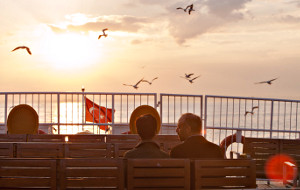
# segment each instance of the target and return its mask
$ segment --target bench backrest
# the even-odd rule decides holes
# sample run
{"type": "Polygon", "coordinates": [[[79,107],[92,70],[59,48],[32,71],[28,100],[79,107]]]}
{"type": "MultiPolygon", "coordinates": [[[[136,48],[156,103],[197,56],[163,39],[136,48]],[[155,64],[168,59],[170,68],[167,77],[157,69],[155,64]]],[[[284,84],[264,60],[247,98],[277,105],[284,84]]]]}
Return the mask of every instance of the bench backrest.
{"type": "Polygon", "coordinates": [[[258,178],[265,178],[265,172],[264,170],[266,161],[272,156],[276,155],[280,153],[280,139],[276,139],[256,138],[245,138],[243,152],[251,156],[252,159],[256,161],[256,173],[258,178]]]}
{"type": "Polygon", "coordinates": [[[64,143],[65,153],[65,158],[111,158],[111,144],[109,143],[66,143],[65,145],[64,143]]]}
{"type": "Polygon", "coordinates": [[[113,146],[113,154],[112,152],[113,158],[123,158],[125,152],[127,152],[127,151],[132,149],[138,144],[136,143],[114,143],[113,146]]]}
{"type": "Polygon", "coordinates": [[[49,189],[56,190],[56,160],[36,159],[1,159],[0,164],[0,189],[33,189],[37,188],[42,189],[49,189]]]}
{"type": "Polygon", "coordinates": [[[124,177],[123,160],[119,159],[63,159],[60,166],[61,170],[60,183],[60,190],[69,189],[93,189],[91,188],[100,189],[117,189],[124,190],[124,177]]]}
{"type": "Polygon", "coordinates": [[[25,134],[0,134],[0,142],[26,142],[27,138],[27,135],[25,134]]]}
{"type": "Polygon", "coordinates": [[[102,135],[86,134],[82,134],[78,135],[65,135],[68,136],[69,142],[77,142],[88,143],[105,142],[105,139],[106,135],[102,135]]]}
{"type": "Polygon", "coordinates": [[[129,135],[106,135],[106,142],[109,143],[137,143],[139,142],[140,138],[137,134],[133,134],[129,135]]]}
{"type": "Polygon", "coordinates": [[[64,156],[63,148],[63,144],[59,143],[17,143],[16,149],[16,153],[17,153],[16,157],[21,158],[63,158],[64,156]]]}
{"type": "Polygon", "coordinates": [[[28,134],[27,137],[27,142],[65,142],[65,136],[67,135],[61,135],[45,134],[28,134]]]}
{"type": "Polygon", "coordinates": [[[195,179],[191,180],[194,181],[193,187],[198,190],[201,189],[220,189],[227,188],[232,189],[237,188],[241,189],[246,188],[256,188],[256,182],[255,161],[243,159],[244,160],[195,160],[192,169],[195,179]]]}
{"type": "Polygon", "coordinates": [[[296,162],[298,167],[300,166],[300,140],[298,139],[292,139],[294,140],[286,139],[281,139],[280,148],[280,153],[288,155],[292,158],[293,158],[295,162],[296,162]]]}
{"type": "Polygon", "coordinates": [[[128,159],[127,164],[127,186],[128,190],[139,189],[183,189],[190,190],[190,160],[186,159],[128,159]]]}
{"type": "Polygon", "coordinates": [[[1,142],[0,145],[0,157],[3,158],[7,157],[8,158],[13,158],[14,156],[14,144],[12,143],[5,143],[1,142]]]}

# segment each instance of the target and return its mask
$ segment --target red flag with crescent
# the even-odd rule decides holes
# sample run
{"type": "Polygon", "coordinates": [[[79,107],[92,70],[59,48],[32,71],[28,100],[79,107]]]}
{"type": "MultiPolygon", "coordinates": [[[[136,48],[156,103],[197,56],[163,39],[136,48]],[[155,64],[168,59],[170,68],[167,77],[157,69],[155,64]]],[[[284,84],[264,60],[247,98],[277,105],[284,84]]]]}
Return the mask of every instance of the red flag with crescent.
{"type": "MultiPolygon", "coordinates": [[[[85,116],[86,121],[92,122],[95,123],[105,123],[112,122],[112,109],[101,106],[98,105],[89,99],[85,97],[86,109],[86,118],[85,116]]],[[[108,128],[105,126],[100,126],[100,129],[105,130],[108,128]]]]}

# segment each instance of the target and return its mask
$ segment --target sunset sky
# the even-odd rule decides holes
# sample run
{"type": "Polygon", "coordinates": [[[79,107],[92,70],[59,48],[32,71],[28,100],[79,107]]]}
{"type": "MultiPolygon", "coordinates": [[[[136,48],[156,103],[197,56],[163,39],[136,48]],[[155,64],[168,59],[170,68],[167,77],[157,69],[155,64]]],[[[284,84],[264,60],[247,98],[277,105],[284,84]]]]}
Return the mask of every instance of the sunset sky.
{"type": "Polygon", "coordinates": [[[83,84],[88,92],[137,92],[237,96],[300,99],[300,0],[150,0],[53,0],[49,1],[35,0],[0,0],[0,92],[23,91],[66,91],[79,92],[83,84]],[[151,85],[142,82],[137,90],[122,83],[134,84],[143,77],[147,80],[158,77],[151,85]],[[192,73],[196,76],[202,75],[191,84],[182,77],[186,73],[192,73]],[[184,7],[193,3],[195,10],[190,15],[176,7],[184,7]],[[15,47],[24,45],[31,49],[33,55],[29,55],[24,49],[11,52],[15,47]],[[272,85],[254,83],[279,77],[272,85]],[[109,28],[106,32],[107,37],[98,38],[104,28],[109,28]]]}

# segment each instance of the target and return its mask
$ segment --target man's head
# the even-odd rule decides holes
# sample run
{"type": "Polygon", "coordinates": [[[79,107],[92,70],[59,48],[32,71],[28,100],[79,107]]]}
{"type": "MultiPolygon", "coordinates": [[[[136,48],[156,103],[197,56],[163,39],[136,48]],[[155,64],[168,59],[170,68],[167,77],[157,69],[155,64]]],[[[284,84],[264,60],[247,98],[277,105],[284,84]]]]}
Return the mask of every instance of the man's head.
{"type": "Polygon", "coordinates": [[[179,118],[177,126],[176,131],[181,141],[182,141],[186,140],[189,136],[194,135],[199,135],[201,134],[202,126],[202,121],[200,117],[194,114],[190,113],[185,113],[179,118]]]}
{"type": "Polygon", "coordinates": [[[157,128],[157,123],[155,118],[150,114],[146,114],[139,117],[136,121],[136,126],[137,132],[141,138],[143,140],[147,140],[151,139],[155,136],[157,128]]]}

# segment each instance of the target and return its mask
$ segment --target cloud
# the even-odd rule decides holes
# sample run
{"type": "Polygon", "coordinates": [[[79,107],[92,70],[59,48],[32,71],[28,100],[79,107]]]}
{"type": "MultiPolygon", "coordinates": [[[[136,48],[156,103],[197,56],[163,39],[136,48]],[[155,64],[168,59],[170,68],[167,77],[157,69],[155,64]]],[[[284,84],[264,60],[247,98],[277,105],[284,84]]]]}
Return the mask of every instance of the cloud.
{"type": "Polygon", "coordinates": [[[51,29],[55,32],[62,32],[62,30],[67,31],[79,32],[94,31],[102,31],[103,28],[109,28],[109,30],[119,31],[132,32],[137,32],[146,25],[146,24],[151,22],[149,18],[144,18],[140,17],[128,16],[112,15],[110,16],[105,16],[97,17],[96,21],[86,23],[81,25],[67,24],[67,25],[64,29],[51,25],[51,29]]]}
{"type": "MultiPolygon", "coordinates": [[[[247,10],[245,10],[245,4],[252,0],[200,0],[193,2],[195,11],[193,11],[190,16],[187,12],[175,9],[178,7],[184,7],[190,4],[179,1],[175,1],[167,0],[160,4],[160,1],[156,0],[150,2],[145,0],[133,0],[128,2],[139,7],[132,7],[132,9],[139,8],[140,11],[147,6],[147,10],[159,7],[157,12],[153,12],[153,16],[142,17],[127,15],[116,15],[102,16],[91,18],[85,17],[79,14],[75,17],[70,16],[69,18],[84,18],[87,22],[80,25],[69,22],[64,29],[62,29],[52,25],[51,29],[56,32],[60,32],[63,30],[79,32],[94,31],[100,31],[104,28],[108,28],[113,31],[118,31],[134,33],[143,33],[147,35],[151,38],[155,35],[160,36],[170,35],[179,44],[184,44],[187,40],[192,39],[204,34],[215,30],[229,23],[236,22],[243,19],[245,14],[247,14],[247,10]]],[[[132,40],[132,44],[137,44],[141,42],[141,40],[137,41],[132,40]]]]}
{"type": "Polygon", "coordinates": [[[242,19],[244,14],[238,11],[241,10],[245,8],[245,4],[251,1],[252,0],[227,0],[223,1],[217,0],[209,0],[205,2],[205,4],[208,8],[210,13],[217,16],[221,18],[229,19],[233,20],[238,19],[242,19]]]}
{"type": "Polygon", "coordinates": [[[298,17],[290,15],[287,15],[282,17],[279,19],[283,22],[288,23],[300,23],[300,17],[298,17]]]}
{"type": "Polygon", "coordinates": [[[176,39],[177,43],[182,44],[186,42],[186,40],[191,39],[208,32],[213,31],[219,28],[228,23],[235,22],[240,20],[244,18],[245,11],[245,4],[252,0],[228,0],[224,1],[216,0],[205,0],[201,1],[197,1],[194,5],[195,10],[190,15],[180,10],[176,10],[180,3],[176,3],[169,7],[168,8],[170,16],[168,17],[169,21],[169,33],[176,39]]]}
{"type": "Polygon", "coordinates": [[[287,2],[293,4],[294,4],[298,7],[300,8],[300,1],[298,0],[294,0],[287,2]]]}

